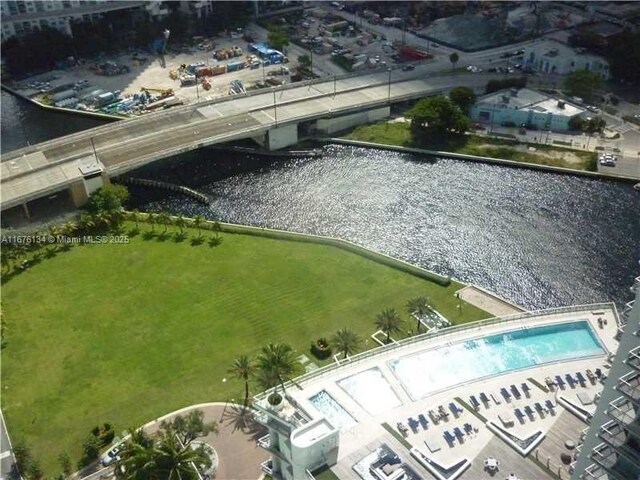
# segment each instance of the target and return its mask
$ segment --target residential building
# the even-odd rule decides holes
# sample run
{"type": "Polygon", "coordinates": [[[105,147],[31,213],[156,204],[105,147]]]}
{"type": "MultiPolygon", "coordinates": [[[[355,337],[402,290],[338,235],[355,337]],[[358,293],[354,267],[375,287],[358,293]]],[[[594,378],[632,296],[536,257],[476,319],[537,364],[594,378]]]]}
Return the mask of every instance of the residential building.
{"type": "Polygon", "coordinates": [[[334,465],[337,461],[339,441],[339,430],[324,417],[312,418],[297,403],[290,395],[280,396],[281,402],[276,405],[271,405],[267,396],[254,403],[255,417],[257,421],[268,428],[269,433],[257,441],[259,445],[271,453],[271,459],[262,466],[263,470],[278,479],[287,480],[296,480],[310,477],[310,473],[317,468],[334,465]]]}
{"type": "Polygon", "coordinates": [[[597,403],[597,408],[582,444],[578,449],[579,453],[572,480],[640,480],[640,276],[634,282],[635,301],[629,302],[625,307],[621,318],[619,347],[605,381],[604,388],[597,403]]]}
{"type": "Polygon", "coordinates": [[[518,126],[524,124],[542,129],[549,129],[555,131],[565,131],[569,129],[569,121],[574,117],[584,114],[585,109],[542,93],[526,88],[518,89],[502,90],[479,97],[470,112],[470,118],[477,122],[494,125],[507,125],[518,126]]]}
{"type": "Polygon", "coordinates": [[[588,70],[596,73],[604,79],[609,78],[609,64],[603,57],[585,52],[576,50],[566,45],[556,41],[547,40],[542,42],[532,44],[524,48],[523,60],[525,65],[537,71],[548,74],[566,75],[578,70],[588,70]]]}
{"type": "MultiPolygon", "coordinates": [[[[20,36],[28,34],[37,29],[48,27],[55,28],[68,35],[72,35],[71,24],[75,21],[98,21],[104,13],[120,10],[128,10],[133,13],[147,14],[154,18],[161,18],[170,12],[164,2],[150,1],[85,0],[54,0],[50,1],[32,0],[8,0],[0,2],[0,9],[2,22],[1,33],[2,41],[14,36],[20,36]]],[[[211,2],[195,2],[198,4],[211,2]]]]}

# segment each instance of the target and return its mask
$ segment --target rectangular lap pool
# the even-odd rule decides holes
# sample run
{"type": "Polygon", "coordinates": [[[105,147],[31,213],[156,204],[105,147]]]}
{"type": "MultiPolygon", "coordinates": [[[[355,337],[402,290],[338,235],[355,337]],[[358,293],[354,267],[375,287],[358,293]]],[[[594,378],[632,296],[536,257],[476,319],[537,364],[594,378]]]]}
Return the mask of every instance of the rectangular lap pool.
{"type": "Polygon", "coordinates": [[[312,403],[316,409],[324,415],[334,427],[340,430],[344,430],[352,427],[357,424],[356,420],[325,390],[322,390],[308,399],[312,403]]]}
{"type": "Polygon", "coordinates": [[[388,365],[414,401],[427,395],[455,385],[497,374],[530,367],[541,364],[604,354],[604,350],[587,321],[578,321],[537,327],[523,328],[436,348],[390,361],[388,365]]]}

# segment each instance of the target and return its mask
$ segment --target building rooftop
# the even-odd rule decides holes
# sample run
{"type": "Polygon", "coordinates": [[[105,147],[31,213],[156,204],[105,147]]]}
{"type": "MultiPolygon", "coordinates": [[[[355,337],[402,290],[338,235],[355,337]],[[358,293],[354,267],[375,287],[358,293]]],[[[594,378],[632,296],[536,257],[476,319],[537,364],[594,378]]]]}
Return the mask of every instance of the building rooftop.
{"type": "Polygon", "coordinates": [[[585,112],[584,109],[563,100],[562,101],[548,95],[527,88],[498,91],[479,97],[476,103],[488,105],[502,106],[514,109],[523,110],[531,110],[538,113],[550,113],[556,115],[562,115],[571,117],[585,112]]]}
{"type": "MultiPolygon", "coordinates": [[[[506,440],[510,436],[522,445],[536,435],[541,438],[535,445],[555,459],[563,452],[565,439],[577,441],[580,431],[587,425],[570,410],[572,404],[588,416],[595,411],[593,400],[603,387],[591,373],[603,370],[611,352],[616,352],[617,315],[612,305],[597,305],[519,314],[430,333],[365,352],[338,366],[332,365],[297,379],[297,387],[287,388],[288,401],[279,417],[299,429],[298,436],[314,438],[327,432],[326,426],[317,427],[319,419],[325,418],[328,424],[340,430],[340,447],[337,464],[332,468],[340,478],[359,479],[354,466],[385,442],[409,465],[424,477],[428,477],[424,467],[409,450],[394,438],[402,435],[411,446],[442,466],[454,465],[463,458],[469,459],[472,468],[461,477],[470,480],[481,470],[485,454],[497,455],[503,466],[501,472],[514,472],[522,478],[551,478],[531,461],[523,460],[520,452],[506,440]],[[534,364],[497,373],[484,372],[467,378],[468,371],[486,367],[484,356],[491,358],[496,336],[503,335],[505,348],[520,336],[529,338],[527,330],[539,328],[553,335],[542,341],[547,345],[562,341],[554,336],[557,329],[574,327],[577,323],[590,326],[578,336],[573,330],[567,330],[572,345],[580,345],[579,336],[586,334],[600,347],[593,351],[583,344],[557,362],[536,357],[534,364]],[[554,384],[556,376],[575,375],[577,371],[584,376],[584,384],[554,384]],[[468,354],[475,358],[473,367],[460,358],[468,354]],[[479,404],[473,413],[471,395],[478,399],[479,404]],[[522,394],[509,396],[515,384],[522,394]],[[295,417],[311,419],[303,422],[291,422],[295,417]],[[501,437],[494,427],[507,433],[501,437]],[[293,415],[292,408],[300,411],[293,415]]],[[[266,394],[256,396],[256,404],[264,409],[266,394]]],[[[556,468],[566,468],[557,460],[556,468]]],[[[523,350],[516,357],[528,356],[523,350]]]]}

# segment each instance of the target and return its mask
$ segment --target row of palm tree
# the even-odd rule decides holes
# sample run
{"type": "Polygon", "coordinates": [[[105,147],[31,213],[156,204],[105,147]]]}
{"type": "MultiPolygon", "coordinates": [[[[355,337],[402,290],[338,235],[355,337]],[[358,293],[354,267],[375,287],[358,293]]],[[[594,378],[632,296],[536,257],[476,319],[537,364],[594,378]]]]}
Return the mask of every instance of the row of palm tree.
{"type": "MultiPolygon", "coordinates": [[[[261,349],[254,363],[247,355],[241,355],[234,360],[229,372],[234,377],[244,382],[245,389],[244,396],[244,406],[248,406],[249,394],[249,380],[254,379],[264,390],[279,387],[285,392],[285,381],[290,380],[296,369],[296,364],[292,348],[287,344],[271,343],[261,349]]],[[[330,339],[331,346],[346,358],[358,351],[363,343],[360,336],[355,332],[347,328],[341,328],[330,339]]],[[[377,315],[375,321],[376,327],[387,335],[386,343],[390,342],[391,334],[402,332],[404,322],[398,312],[394,308],[384,310],[377,315]]],[[[420,332],[420,317],[433,310],[428,297],[420,296],[409,300],[406,307],[409,314],[418,317],[416,331],[420,332]]]]}
{"type": "MultiPolygon", "coordinates": [[[[390,343],[391,334],[396,333],[401,334],[404,323],[398,312],[394,308],[382,310],[375,318],[375,324],[377,328],[386,334],[386,343],[390,343]]],[[[417,321],[416,330],[419,334],[421,324],[420,317],[434,310],[428,297],[420,296],[409,299],[406,306],[408,314],[415,317],[417,321]]]]}
{"type": "MultiPolygon", "coordinates": [[[[139,229],[140,220],[150,224],[152,231],[155,231],[155,226],[160,225],[164,227],[163,231],[166,235],[169,225],[176,225],[179,229],[182,236],[186,227],[191,226],[195,227],[198,231],[198,237],[202,237],[202,228],[205,224],[205,218],[201,215],[195,215],[191,220],[181,215],[174,217],[165,211],[157,212],[150,212],[143,215],[139,210],[135,209],[128,213],[128,218],[135,222],[136,229],[139,229]]],[[[211,224],[211,229],[215,232],[216,238],[221,228],[220,221],[214,220],[211,224]]]]}
{"type": "MultiPolygon", "coordinates": [[[[271,343],[261,349],[254,363],[247,355],[239,355],[233,362],[229,372],[234,378],[244,381],[245,390],[244,395],[244,406],[248,406],[249,396],[249,380],[254,379],[264,390],[280,387],[285,394],[285,381],[291,381],[297,369],[297,364],[293,355],[293,350],[288,344],[271,343]]],[[[357,351],[362,343],[360,337],[354,332],[346,328],[342,328],[335,333],[331,339],[332,346],[346,358],[357,351]]]]}

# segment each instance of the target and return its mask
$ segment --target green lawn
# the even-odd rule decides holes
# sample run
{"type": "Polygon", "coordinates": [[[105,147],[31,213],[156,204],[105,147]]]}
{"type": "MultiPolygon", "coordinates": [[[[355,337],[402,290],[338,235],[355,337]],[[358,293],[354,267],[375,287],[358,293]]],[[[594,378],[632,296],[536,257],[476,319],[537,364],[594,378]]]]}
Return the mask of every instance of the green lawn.
{"type": "Polygon", "coordinates": [[[112,421],[117,432],[147,422],[163,414],[194,403],[242,398],[243,384],[236,380],[222,383],[233,358],[241,353],[254,354],[267,342],[288,342],[300,353],[309,354],[310,340],[329,335],[346,325],[369,339],[376,313],[393,306],[407,319],[406,329],[414,328],[404,310],[406,302],[411,296],[428,295],[441,313],[458,323],[487,317],[486,313],[466,304],[459,314],[453,292],[461,286],[454,283],[445,288],[332,247],[224,233],[222,245],[216,247],[164,240],[133,237],[129,245],[82,245],[48,258],[4,283],[2,294],[3,319],[7,321],[7,345],[2,353],[2,405],[13,441],[26,440],[48,476],[60,471],[55,458],[66,450],[74,462],[80,458],[82,442],[95,424],[112,421]]]}
{"type": "Polygon", "coordinates": [[[373,124],[360,126],[344,136],[345,139],[435,150],[471,155],[480,156],[568,168],[591,171],[597,171],[597,155],[592,152],[553,147],[549,145],[531,144],[536,150],[535,152],[519,150],[513,147],[519,143],[512,139],[484,137],[472,134],[458,137],[425,139],[421,142],[416,142],[412,137],[409,123],[394,123],[381,122],[373,124]],[[578,156],[578,161],[571,161],[564,158],[578,156]]]}

